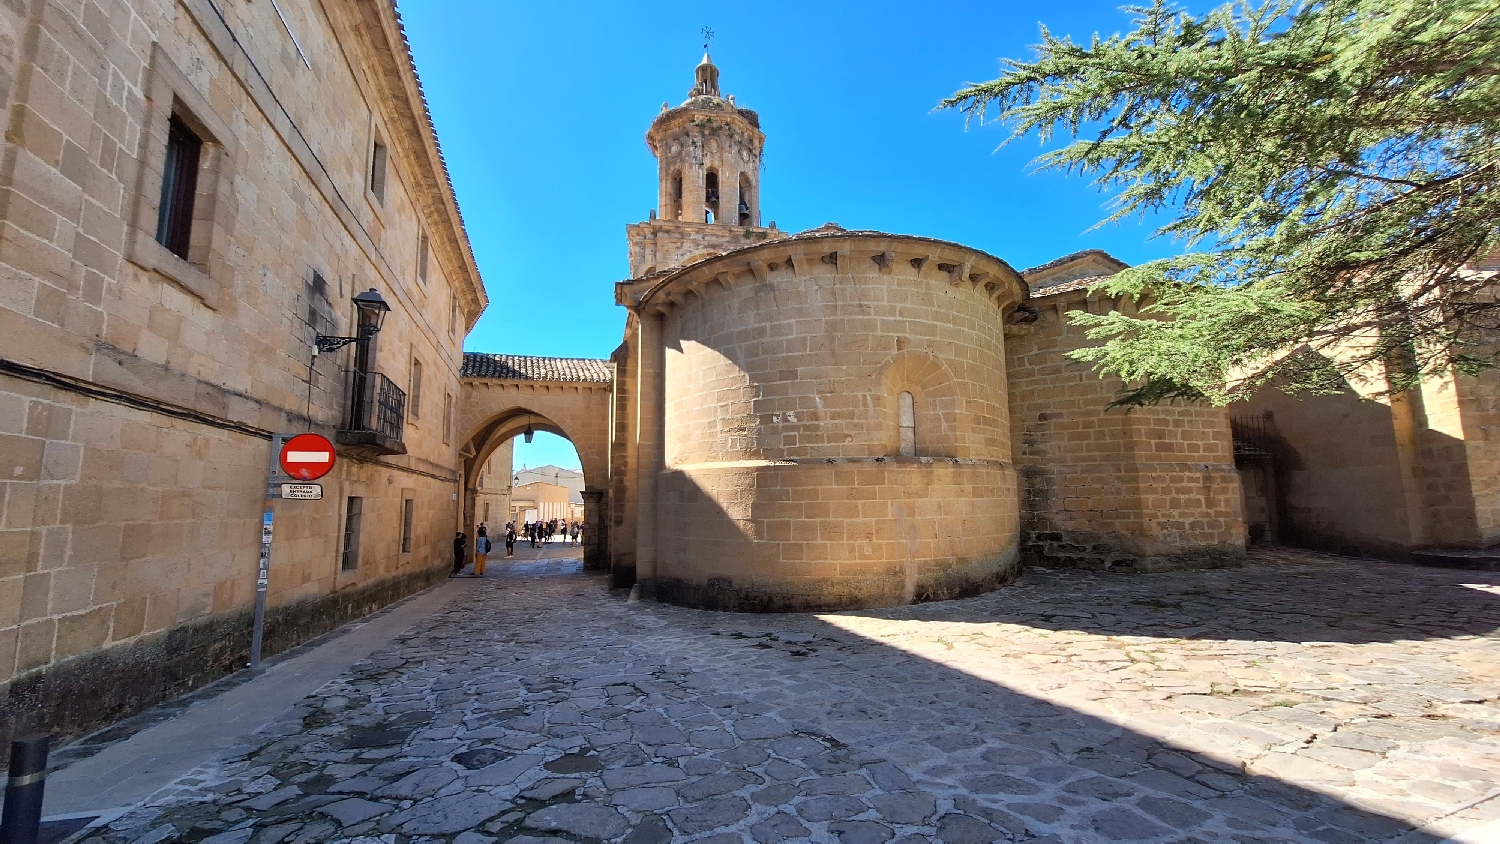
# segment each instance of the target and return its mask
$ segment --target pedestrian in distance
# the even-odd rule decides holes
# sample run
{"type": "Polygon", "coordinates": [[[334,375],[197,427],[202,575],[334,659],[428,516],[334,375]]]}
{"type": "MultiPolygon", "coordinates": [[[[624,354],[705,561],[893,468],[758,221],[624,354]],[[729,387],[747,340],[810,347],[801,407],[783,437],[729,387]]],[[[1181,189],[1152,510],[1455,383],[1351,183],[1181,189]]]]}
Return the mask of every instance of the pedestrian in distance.
{"type": "Polygon", "coordinates": [[[450,576],[457,576],[464,567],[465,561],[467,542],[467,538],[463,533],[458,532],[453,542],[454,560],[453,571],[450,576]]]}
{"type": "Polygon", "coordinates": [[[575,522],[572,526],[571,535],[572,545],[576,547],[581,544],[581,535],[582,529],[580,523],[575,522]]]}
{"type": "Polygon", "coordinates": [[[491,549],[491,542],[482,528],[476,540],[475,551],[475,564],[471,576],[480,577],[484,576],[487,556],[491,549]]]}
{"type": "Polygon", "coordinates": [[[506,558],[514,557],[514,548],[517,536],[514,523],[507,523],[504,535],[506,550],[506,558]]]}

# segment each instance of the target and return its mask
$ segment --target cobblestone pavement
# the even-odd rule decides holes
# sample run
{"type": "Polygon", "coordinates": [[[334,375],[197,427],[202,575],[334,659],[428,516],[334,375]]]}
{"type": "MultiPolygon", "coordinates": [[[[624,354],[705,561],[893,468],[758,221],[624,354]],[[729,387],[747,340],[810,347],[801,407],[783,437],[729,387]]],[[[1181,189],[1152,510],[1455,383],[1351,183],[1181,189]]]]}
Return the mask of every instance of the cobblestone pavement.
{"type": "Polygon", "coordinates": [[[455,601],[305,700],[265,731],[89,837],[106,842],[209,841],[218,844],[299,842],[676,841],[950,842],[1033,841],[1433,842],[1494,817],[1500,784],[1500,575],[1424,569],[1285,552],[1258,552],[1247,568],[1152,575],[1111,575],[1032,569],[1015,585],[979,598],[888,610],[820,615],[731,615],[627,601],[569,559],[495,564],[455,601]]]}

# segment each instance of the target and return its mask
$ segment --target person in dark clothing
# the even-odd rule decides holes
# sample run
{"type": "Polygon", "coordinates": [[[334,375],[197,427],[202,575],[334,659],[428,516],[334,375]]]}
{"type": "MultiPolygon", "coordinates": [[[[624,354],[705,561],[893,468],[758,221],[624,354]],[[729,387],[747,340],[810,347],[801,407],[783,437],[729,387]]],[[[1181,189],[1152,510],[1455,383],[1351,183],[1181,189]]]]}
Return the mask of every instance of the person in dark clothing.
{"type": "Polygon", "coordinates": [[[507,523],[504,534],[504,538],[506,549],[506,557],[514,557],[514,548],[517,536],[514,523],[507,523]]]}
{"type": "Polygon", "coordinates": [[[467,539],[465,535],[460,532],[456,536],[453,542],[454,560],[454,564],[453,571],[451,576],[457,576],[464,566],[466,553],[467,539]]]}

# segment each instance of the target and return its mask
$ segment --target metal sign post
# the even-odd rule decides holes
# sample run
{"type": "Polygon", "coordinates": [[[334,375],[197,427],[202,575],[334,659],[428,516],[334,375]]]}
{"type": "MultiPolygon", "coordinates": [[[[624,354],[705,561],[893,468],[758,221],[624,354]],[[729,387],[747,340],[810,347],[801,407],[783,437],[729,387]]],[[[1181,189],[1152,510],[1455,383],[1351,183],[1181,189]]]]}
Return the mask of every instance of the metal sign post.
{"type": "Polygon", "coordinates": [[[280,496],[281,484],[293,480],[281,471],[281,457],[285,444],[295,435],[287,433],[275,433],[271,441],[270,456],[262,523],[262,532],[254,610],[254,616],[249,664],[251,668],[260,668],[264,628],[271,549],[274,528],[275,502],[280,496]]]}

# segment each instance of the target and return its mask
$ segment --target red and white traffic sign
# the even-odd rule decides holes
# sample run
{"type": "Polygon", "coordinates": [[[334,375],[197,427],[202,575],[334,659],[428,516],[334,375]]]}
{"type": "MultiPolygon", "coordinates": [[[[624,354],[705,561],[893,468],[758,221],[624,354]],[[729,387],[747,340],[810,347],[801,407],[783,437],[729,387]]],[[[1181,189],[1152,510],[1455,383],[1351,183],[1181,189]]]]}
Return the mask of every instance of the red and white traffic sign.
{"type": "Polygon", "coordinates": [[[335,450],[331,442],[325,437],[315,434],[308,433],[298,435],[288,440],[282,449],[279,460],[281,468],[288,476],[305,481],[315,480],[324,476],[333,468],[335,461],[335,450]]]}

